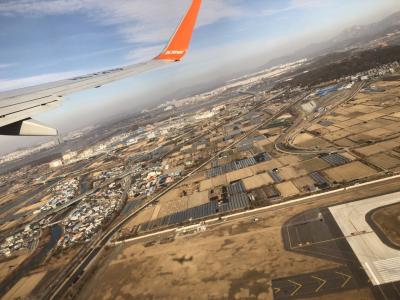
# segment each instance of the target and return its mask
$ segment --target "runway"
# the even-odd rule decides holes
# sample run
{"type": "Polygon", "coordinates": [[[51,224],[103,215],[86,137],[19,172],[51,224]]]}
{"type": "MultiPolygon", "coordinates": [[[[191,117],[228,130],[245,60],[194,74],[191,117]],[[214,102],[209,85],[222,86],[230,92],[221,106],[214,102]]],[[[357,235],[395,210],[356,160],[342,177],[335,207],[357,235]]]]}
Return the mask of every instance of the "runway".
{"type": "Polygon", "coordinates": [[[395,193],[381,196],[331,207],[329,209],[358,259],[360,263],[366,271],[373,285],[381,285],[387,283],[395,282],[400,280],[400,251],[392,248],[383,243],[377,234],[373,230],[366,220],[367,213],[376,208],[400,202],[400,193],[395,193]]]}
{"type": "Polygon", "coordinates": [[[312,209],[295,216],[287,221],[282,227],[282,236],[285,249],[304,255],[312,256],[341,263],[345,271],[341,273],[351,276],[351,281],[343,287],[335,283],[339,282],[334,274],[335,270],[321,270],[312,274],[299,274],[286,278],[273,279],[273,288],[277,288],[274,299],[292,299],[316,296],[329,293],[335,293],[347,289],[362,288],[369,287],[377,300],[383,300],[400,299],[400,281],[396,279],[399,273],[400,262],[398,258],[400,251],[388,247],[381,241],[369,239],[374,236],[379,239],[370,228],[360,226],[367,224],[365,217],[366,213],[376,207],[398,202],[400,197],[400,193],[394,193],[352,202],[337,206],[312,209]],[[317,292],[315,287],[316,283],[312,284],[312,276],[333,281],[330,285],[322,286],[317,292]],[[341,211],[340,217],[348,226],[348,232],[344,232],[337,222],[331,210],[341,211]],[[364,263],[358,256],[363,253],[367,260],[368,268],[364,263]],[[356,250],[364,252],[356,253],[352,246],[351,240],[356,241],[356,250]],[[299,283],[299,290],[295,292],[293,282],[299,283]],[[382,273],[375,283],[372,271],[376,278],[376,273],[382,273]],[[373,252],[376,248],[380,256],[376,256],[373,252]],[[390,279],[389,283],[385,283],[383,278],[390,279]],[[376,244],[371,246],[366,242],[372,242],[376,244]],[[357,211],[349,212],[357,206],[357,211]],[[364,241],[363,237],[371,236],[364,241]],[[390,257],[390,253],[395,256],[390,257]]]}
{"type": "Polygon", "coordinates": [[[274,298],[279,300],[321,296],[326,294],[335,293],[353,289],[360,289],[368,287],[368,278],[365,273],[360,267],[357,259],[342,233],[336,223],[328,208],[319,208],[306,211],[288,220],[282,227],[282,234],[285,250],[296,252],[302,255],[306,255],[328,260],[334,261],[342,265],[338,268],[325,270],[321,270],[308,274],[299,274],[286,278],[280,278],[272,280],[272,285],[274,289],[274,298]],[[293,281],[302,286],[298,291],[294,292],[293,287],[293,281]],[[280,289],[278,294],[275,288],[280,289]]]}

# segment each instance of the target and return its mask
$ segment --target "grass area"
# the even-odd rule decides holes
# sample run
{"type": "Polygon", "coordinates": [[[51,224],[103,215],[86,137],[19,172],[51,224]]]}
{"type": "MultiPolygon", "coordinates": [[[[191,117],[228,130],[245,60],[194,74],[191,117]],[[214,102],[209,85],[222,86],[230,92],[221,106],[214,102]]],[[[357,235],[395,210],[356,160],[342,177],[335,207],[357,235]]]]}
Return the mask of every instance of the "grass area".
{"type": "Polygon", "coordinates": [[[399,232],[400,224],[400,203],[381,208],[373,213],[372,218],[373,222],[377,225],[389,240],[394,244],[400,247],[400,230],[399,232]]]}

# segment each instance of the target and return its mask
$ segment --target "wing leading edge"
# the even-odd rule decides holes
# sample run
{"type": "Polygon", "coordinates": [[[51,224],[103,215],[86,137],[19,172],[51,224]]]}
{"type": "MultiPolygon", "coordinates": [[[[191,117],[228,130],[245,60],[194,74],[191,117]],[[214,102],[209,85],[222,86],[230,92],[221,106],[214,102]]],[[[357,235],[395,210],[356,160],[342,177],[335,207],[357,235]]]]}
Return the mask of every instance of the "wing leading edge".
{"type": "Polygon", "coordinates": [[[153,69],[157,68],[169,63],[179,61],[184,57],[188,50],[193,32],[201,5],[201,0],[193,0],[192,3],[177,29],[162,52],[156,57],[150,61],[124,67],[107,70],[73,78],[26,88],[10,91],[0,93],[0,135],[27,135],[31,136],[42,135],[56,135],[58,131],[38,122],[30,119],[34,114],[41,113],[57,106],[65,95],[92,88],[98,88],[105,84],[135,75],[153,69]]]}

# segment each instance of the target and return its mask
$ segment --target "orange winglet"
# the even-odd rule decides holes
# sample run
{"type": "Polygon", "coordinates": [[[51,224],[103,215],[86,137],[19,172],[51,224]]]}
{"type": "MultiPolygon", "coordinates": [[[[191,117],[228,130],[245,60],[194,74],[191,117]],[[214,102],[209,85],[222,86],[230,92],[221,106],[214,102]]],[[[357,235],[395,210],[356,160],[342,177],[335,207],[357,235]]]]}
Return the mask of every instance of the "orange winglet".
{"type": "Polygon", "coordinates": [[[175,32],[165,49],[154,59],[161,60],[176,61],[180,61],[186,53],[189,47],[192,35],[200,8],[201,4],[201,0],[193,0],[193,1],[188,11],[175,32]]]}

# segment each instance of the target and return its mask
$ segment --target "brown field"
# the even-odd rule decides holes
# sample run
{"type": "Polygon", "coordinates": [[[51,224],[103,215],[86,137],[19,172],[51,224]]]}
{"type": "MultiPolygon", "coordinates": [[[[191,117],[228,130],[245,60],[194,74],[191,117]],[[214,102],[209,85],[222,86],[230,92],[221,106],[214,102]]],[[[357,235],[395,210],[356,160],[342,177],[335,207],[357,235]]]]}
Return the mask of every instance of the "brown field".
{"type": "Polygon", "coordinates": [[[308,142],[312,141],[315,137],[312,134],[308,133],[305,133],[297,135],[293,143],[293,144],[298,145],[303,145],[308,142]]]}
{"type": "Polygon", "coordinates": [[[38,203],[32,204],[32,205],[20,208],[15,214],[18,214],[27,212],[35,210],[41,207],[45,202],[36,202],[38,203]]]}
{"type": "Polygon", "coordinates": [[[29,255],[26,253],[27,254],[22,254],[17,256],[17,257],[4,261],[0,263],[0,281],[1,281],[26,259],[29,255]]]}
{"type": "Polygon", "coordinates": [[[394,132],[391,130],[384,128],[379,128],[371,130],[367,132],[364,133],[376,139],[387,137],[393,134],[394,132]]]}
{"type": "Polygon", "coordinates": [[[330,133],[330,131],[329,130],[325,128],[321,128],[316,130],[310,130],[308,127],[307,131],[308,131],[314,135],[323,136],[326,134],[330,133]],[[317,134],[314,133],[319,133],[317,134]]]}
{"type": "Polygon", "coordinates": [[[210,189],[211,187],[212,189],[212,180],[210,179],[206,179],[200,182],[200,191],[205,191],[210,189]]]}
{"type": "Polygon", "coordinates": [[[369,135],[368,135],[364,133],[360,133],[362,134],[351,135],[346,138],[352,141],[357,144],[361,144],[369,141],[373,141],[375,139],[369,135]]]}
{"type": "Polygon", "coordinates": [[[367,160],[369,162],[380,168],[385,169],[390,169],[400,166],[400,159],[392,157],[385,153],[382,153],[378,154],[368,157],[367,160]]]}
{"type": "Polygon", "coordinates": [[[307,160],[300,163],[295,167],[298,169],[304,169],[308,172],[318,171],[329,167],[330,165],[326,162],[323,160],[319,158],[312,158],[314,159],[307,160]]]}
{"type": "Polygon", "coordinates": [[[2,204],[9,201],[10,200],[14,199],[19,195],[17,195],[10,193],[7,192],[7,194],[3,195],[0,196],[0,204],[2,204]]]}
{"type": "Polygon", "coordinates": [[[212,178],[211,179],[211,183],[212,187],[217,187],[228,184],[227,177],[225,174],[223,174],[212,178]]]}
{"type": "Polygon", "coordinates": [[[397,120],[391,120],[396,122],[390,125],[385,126],[384,128],[386,128],[394,132],[394,134],[398,134],[399,130],[400,130],[400,126],[399,119],[395,119],[397,120]]]}
{"type": "Polygon", "coordinates": [[[342,156],[347,158],[351,161],[353,161],[357,159],[351,154],[347,152],[343,153],[341,153],[342,156]]]}
{"type": "Polygon", "coordinates": [[[158,217],[162,217],[171,214],[175,213],[179,211],[184,210],[188,208],[188,198],[189,197],[185,196],[166,201],[160,201],[161,207],[161,208],[158,214],[158,217]]]}
{"type": "Polygon", "coordinates": [[[192,195],[188,196],[189,200],[188,201],[188,206],[189,208],[197,206],[199,206],[208,202],[209,202],[208,191],[203,191],[201,192],[194,192],[192,195]]]}
{"type": "Polygon", "coordinates": [[[341,130],[342,128],[332,125],[325,127],[328,131],[329,129],[329,132],[335,132],[341,130]]]}
{"type": "Polygon", "coordinates": [[[168,202],[172,202],[181,197],[182,193],[182,187],[178,187],[176,188],[171,190],[161,197],[160,200],[161,203],[168,202]]]}
{"type": "Polygon", "coordinates": [[[247,168],[246,168],[230,172],[226,174],[227,178],[227,181],[230,183],[234,181],[235,181],[249,177],[253,175],[253,173],[250,167],[249,167],[247,168]]]}
{"type": "Polygon", "coordinates": [[[394,117],[396,118],[400,118],[400,112],[396,112],[390,115],[394,117]]]}
{"type": "Polygon", "coordinates": [[[252,189],[258,188],[265,185],[268,185],[275,182],[273,180],[268,173],[263,173],[261,174],[255,175],[251,177],[244,179],[243,178],[243,183],[247,191],[254,190],[252,189]]]}
{"type": "Polygon", "coordinates": [[[355,149],[357,152],[366,156],[368,156],[382,152],[393,149],[399,145],[399,142],[395,140],[391,140],[383,142],[382,142],[368,146],[355,149]]]}
{"type": "Polygon", "coordinates": [[[346,128],[346,131],[351,132],[353,134],[359,134],[369,130],[372,129],[370,125],[368,125],[369,123],[364,124],[364,123],[356,125],[346,128]]]}
{"type": "Polygon", "coordinates": [[[385,115],[387,114],[380,112],[376,112],[372,113],[366,114],[362,116],[360,116],[356,119],[363,121],[369,121],[375,119],[376,119],[385,115]]]}
{"type": "Polygon", "coordinates": [[[293,155],[283,155],[278,158],[279,162],[284,166],[289,165],[293,165],[298,163],[305,159],[305,158],[299,156],[293,155]]]}
{"type": "Polygon", "coordinates": [[[300,190],[302,191],[305,186],[313,186],[315,183],[313,179],[311,177],[307,176],[305,176],[292,180],[293,184],[300,190]]]}
{"type": "MultiPolygon", "coordinates": [[[[335,123],[339,122],[343,122],[349,120],[349,117],[348,116],[340,115],[328,115],[330,116],[326,116],[326,119],[331,121],[335,121],[335,123]]],[[[336,125],[332,125],[335,126],[336,128],[336,125]]]]}
{"type": "Polygon", "coordinates": [[[136,217],[131,219],[124,227],[126,229],[131,229],[135,226],[140,225],[138,224],[144,223],[150,221],[151,218],[153,214],[155,207],[156,206],[150,206],[152,207],[148,207],[141,211],[136,217]]]}
{"type": "Polygon", "coordinates": [[[380,106],[364,105],[361,104],[354,107],[353,108],[357,111],[361,112],[365,114],[374,112],[381,109],[381,107],[380,106]]]}
{"type": "Polygon", "coordinates": [[[279,169],[279,174],[282,179],[287,180],[291,180],[289,179],[300,177],[305,175],[309,173],[304,169],[297,168],[297,166],[288,166],[279,169]]]}
{"type": "Polygon", "coordinates": [[[37,273],[24,277],[17,282],[7,293],[2,299],[6,300],[17,299],[26,299],[44,276],[45,276],[46,272],[40,272],[42,273],[37,273]]]}
{"type": "Polygon", "coordinates": [[[351,133],[351,132],[345,130],[341,130],[339,131],[331,132],[327,134],[326,133],[323,137],[328,140],[333,141],[344,138],[352,134],[351,133]]]}
{"type": "Polygon", "coordinates": [[[355,149],[355,151],[363,155],[368,156],[372,155],[385,151],[386,149],[382,147],[378,144],[374,144],[372,145],[363,147],[355,149]]]}
{"type": "Polygon", "coordinates": [[[396,120],[390,120],[384,117],[381,117],[372,121],[368,122],[369,123],[376,125],[376,127],[385,127],[390,128],[390,126],[394,126],[398,125],[398,121],[396,120]]]}
{"type": "Polygon", "coordinates": [[[157,219],[159,213],[161,209],[161,205],[156,205],[154,209],[151,217],[150,220],[154,220],[157,219]]]}
{"type": "Polygon", "coordinates": [[[313,124],[307,128],[307,130],[312,131],[314,131],[319,130],[323,128],[323,126],[319,124],[313,124]]]}
{"type": "Polygon", "coordinates": [[[335,125],[341,128],[345,129],[352,126],[362,123],[363,122],[359,119],[349,119],[351,120],[344,121],[337,124],[335,125]]]}
{"type": "Polygon", "coordinates": [[[399,230],[400,226],[400,203],[396,203],[398,204],[391,205],[380,209],[374,212],[372,216],[371,216],[373,221],[381,230],[390,241],[394,244],[400,247],[400,234],[399,230]]]}
{"type": "Polygon", "coordinates": [[[299,191],[294,184],[290,181],[286,182],[284,182],[282,183],[276,184],[276,187],[283,197],[290,197],[296,195],[300,193],[299,191]]]}
{"type": "Polygon", "coordinates": [[[254,145],[258,147],[262,147],[268,145],[272,143],[273,142],[268,139],[264,139],[262,140],[261,140],[254,142],[254,145]]]}
{"type": "Polygon", "coordinates": [[[254,174],[265,172],[272,169],[281,167],[282,165],[283,164],[279,161],[275,159],[272,159],[272,160],[260,163],[256,165],[250,167],[254,174]]]}
{"type": "MultiPolygon", "coordinates": [[[[394,106],[387,107],[381,110],[381,112],[384,112],[388,114],[395,114],[399,112],[400,112],[400,105],[392,105],[394,106]]],[[[395,117],[398,117],[398,115],[395,115],[395,117]]]]}
{"type": "Polygon", "coordinates": [[[379,143],[380,146],[386,150],[390,150],[400,145],[399,138],[391,140],[390,140],[379,143]]]}
{"type": "Polygon", "coordinates": [[[332,168],[324,171],[331,180],[337,182],[350,181],[365,178],[376,174],[377,172],[373,169],[366,165],[358,161],[356,161],[348,164],[332,168]]]}
{"type": "Polygon", "coordinates": [[[352,141],[347,138],[343,138],[341,139],[335,140],[335,144],[341,147],[357,147],[358,145],[358,144],[352,141]]]}
{"type": "Polygon", "coordinates": [[[0,226],[0,231],[4,231],[14,227],[20,223],[20,220],[12,220],[14,221],[10,221],[5,223],[0,226]]]}
{"type": "Polygon", "coordinates": [[[332,145],[328,142],[318,137],[309,138],[305,139],[300,142],[296,137],[293,143],[295,145],[301,148],[317,148],[321,149],[331,147],[332,145]]]}

